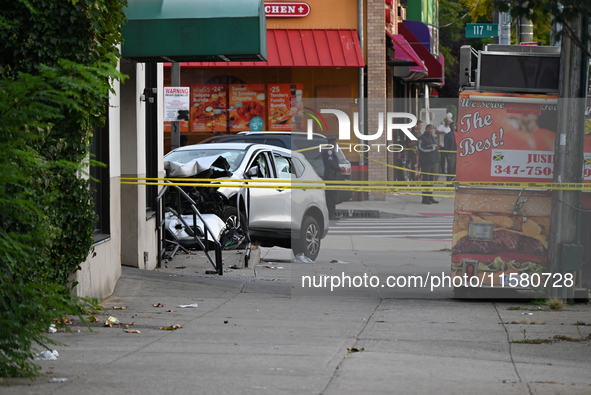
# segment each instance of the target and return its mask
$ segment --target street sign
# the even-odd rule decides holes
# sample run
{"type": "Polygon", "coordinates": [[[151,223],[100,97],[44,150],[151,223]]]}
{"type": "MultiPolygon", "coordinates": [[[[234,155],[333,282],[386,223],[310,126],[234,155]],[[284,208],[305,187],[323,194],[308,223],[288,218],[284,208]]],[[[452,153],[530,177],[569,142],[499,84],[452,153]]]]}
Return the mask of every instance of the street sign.
{"type": "Polygon", "coordinates": [[[487,38],[494,37],[498,36],[498,24],[486,23],[473,24],[467,23],[465,30],[465,38],[487,38]]]}

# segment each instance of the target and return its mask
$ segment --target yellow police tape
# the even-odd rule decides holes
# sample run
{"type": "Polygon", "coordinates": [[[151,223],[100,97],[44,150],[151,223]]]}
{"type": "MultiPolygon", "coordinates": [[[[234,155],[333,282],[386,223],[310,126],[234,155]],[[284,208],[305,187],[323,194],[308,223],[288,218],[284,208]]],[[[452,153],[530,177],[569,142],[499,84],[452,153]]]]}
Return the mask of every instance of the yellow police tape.
{"type": "Polygon", "coordinates": [[[358,155],[362,157],[375,163],[377,163],[387,167],[419,174],[420,175],[424,175],[422,174],[429,175],[437,176],[450,177],[455,177],[455,174],[448,174],[430,173],[414,170],[389,164],[370,158],[360,154],[358,155]]]}
{"type": "MultiPolygon", "coordinates": [[[[591,183],[549,183],[527,182],[493,182],[433,181],[358,181],[328,180],[322,181],[314,180],[280,179],[207,179],[185,178],[130,178],[124,177],[121,183],[127,185],[147,185],[209,187],[247,188],[292,189],[339,190],[366,192],[412,192],[417,193],[421,191],[430,192],[454,192],[457,187],[507,188],[522,189],[553,190],[572,190],[591,191],[591,183]]],[[[445,195],[445,197],[453,197],[453,195],[445,195]]]]}
{"type": "Polygon", "coordinates": [[[155,185],[168,186],[172,185],[184,187],[202,187],[225,188],[248,188],[271,189],[301,189],[306,190],[310,189],[321,190],[336,190],[366,192],[384,192],[397,191],[416,192],[420,191],[443,192],[454,192],[454,187],[431,187],[423,186],[419,187],[407,186],[394,187],[384,186],[357,186],[345,185],[347,182],[340,181],[340,185],[327,185],[321,184],[317,181],[313,184],[294,185],[291,183],[259,183],[259,180],[251,180],[247,183],[235,183],[231,180],[224,179],[222,183],[218,180],[210,180],[207,182],[193,182],[188,179],[183,182],[154,182],[150,181],[142,182],[137,181],[133,182],[121,182],[121,184],[130,185],[155,185]]]}

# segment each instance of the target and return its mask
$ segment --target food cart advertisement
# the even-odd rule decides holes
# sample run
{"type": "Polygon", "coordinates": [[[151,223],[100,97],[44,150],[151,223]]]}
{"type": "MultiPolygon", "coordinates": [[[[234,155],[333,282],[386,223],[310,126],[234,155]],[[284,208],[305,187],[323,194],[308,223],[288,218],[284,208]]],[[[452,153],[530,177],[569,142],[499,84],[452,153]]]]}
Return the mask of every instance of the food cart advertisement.
{"type": "MultiPolygon", "coordinates": [[[[452,276],[478,277],[480,285],[501,286],[513,286],[524,278],[528,279],[527,285],[539,286],[528,281],[538,278],[543,285],[542,274],[548,272],[548,239],[550,232],[551,191],[499,186],[492,187],[470,186],[469,182],[513,183],[518,182],[552,182],[554,148],[557,119],[557,104],[527,104],[527,98],[550,98],[548,95],[523,95],[495,93],[461,92],[459,102],[457,141],[457,180],[466,183],[456,192],[452,245],[452,276]],[[479,96],[502,96],[515,98],[506,102],[480,101],[479,96]]],[[[585,180],[591,180],[591,167],[585,165],[585,180]]]]}

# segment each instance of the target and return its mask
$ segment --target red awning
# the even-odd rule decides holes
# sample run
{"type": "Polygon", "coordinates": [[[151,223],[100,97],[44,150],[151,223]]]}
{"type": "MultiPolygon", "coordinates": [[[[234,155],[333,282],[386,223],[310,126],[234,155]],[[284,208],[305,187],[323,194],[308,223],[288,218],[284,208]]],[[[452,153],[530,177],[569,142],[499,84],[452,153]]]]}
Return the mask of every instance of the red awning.
{"type": "MultiPolygon", "coordinates": [[[[398,23],[398,30],[407,41],[420,58],[423,60],[425,65],[427,66],[428,72],[426,79],[436,82],[444,82],[444,76],[443,63],[433,55],[431,53],[424,44],[420,42],[407,26],[402,23],[398,23]]],[[[444,56],[439,56],[442,61],[444,56]]]]}
{"type": "Polygon", "coordinates": [[[416,65],[411,67],[411,71],[415,72],[419,72],[421,71],[425,73],[428,71],[422,60],[413,49],[406,39],[400,34],[390,34],[387,30],[386,32],[393,42],[394,56],[395,60],[403,60],[412,62],[416,65]]]}
{"type": "Polygon", "coordinates": [[[267,34],[267,62],[181,62],[179,66],[184,67],[364,67],[364,61],[356,30],[298,29],[268,29],[267,34]]]}

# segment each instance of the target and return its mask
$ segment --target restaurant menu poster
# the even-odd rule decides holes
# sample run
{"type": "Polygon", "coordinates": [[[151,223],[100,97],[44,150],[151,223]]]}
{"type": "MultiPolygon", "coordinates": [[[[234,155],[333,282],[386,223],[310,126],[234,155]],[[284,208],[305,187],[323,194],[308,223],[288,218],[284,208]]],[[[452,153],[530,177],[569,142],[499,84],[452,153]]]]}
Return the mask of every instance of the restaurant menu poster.
{"type": "Polygon", "coordinates": [[[191,95],[190,128],[192,132],[227,132],[228,106],[227,85],[223,84],[196,84],[191,86],[191,95]]]}
{"type": "Polygon", "coordinates": [[[230,108],[228,124],[230,132],[249,131],[260,131],[265,130],[265,115],[266,93],[266,84],[231,84],[229,87],[229,104],[230,108]]]}
{"type": "Polygon", "coordinates": [[[268,130],[273,131],[292,131],[301,129],[303,105],[302,96],[303,87],[302,84],[270,84],[267,86],[268,106],[268,130]]]}

